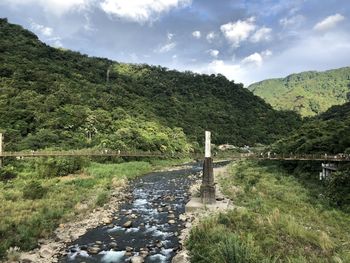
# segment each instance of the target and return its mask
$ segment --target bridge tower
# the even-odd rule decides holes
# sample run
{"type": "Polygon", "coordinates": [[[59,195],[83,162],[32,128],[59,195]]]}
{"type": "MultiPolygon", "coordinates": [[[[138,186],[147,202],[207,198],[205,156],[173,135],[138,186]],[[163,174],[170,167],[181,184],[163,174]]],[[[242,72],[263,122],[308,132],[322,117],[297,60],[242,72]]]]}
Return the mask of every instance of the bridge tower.
{"type": "Polygon", "coordinates": [[[213,170],[213,160],[211,156],[211,134],[209,131],[205,131],[205,156],[203,166],[203,170],[202,183],[200,188],[200,192],[201,202],[204,204],[213,204],[216,202],[215,193],[215,188],[213,170]]]}
{"type": "Polygon", "coordinates": [[[320,181],[321,180],[327,179],[330,175],[331,176],[332,173],[338,170],[338,167],[333,163],[322,163],[322,172],[320,172],[319,177],[320,181]]]}

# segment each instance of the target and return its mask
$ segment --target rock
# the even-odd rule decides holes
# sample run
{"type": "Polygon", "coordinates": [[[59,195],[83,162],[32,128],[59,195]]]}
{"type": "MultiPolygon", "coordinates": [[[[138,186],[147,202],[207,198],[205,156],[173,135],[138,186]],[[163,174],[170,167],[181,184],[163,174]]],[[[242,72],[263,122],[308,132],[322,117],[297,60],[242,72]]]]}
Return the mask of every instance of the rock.
{"type": "Polygon", "coordinates": [[[103,224],[111,224],[113,220],[114,219],[106,217],[102,219],[103,224]]]}
{"type": "Polygon", "coordinates": [[[186,251],[182,251],[180,252],[173,258],[171,262],[174,263],[188,263],[190,262],[188,254],[186,251]]]}
{"type": "Polygon", "coordinates": [[[87,251],[89,252],[87,253],[94,254],[98,254],[99,253],[101,249],[100,248],[96,246],[91,246],[93,247],[89,247],[87,251]]]}
{"type": "Polygon", "coordinates": [[[171,219],[167,222],[170,224],[175,224],[176,223],[175,220],[171,219]]]}
{"type": "Polygon", "coordinates": [[[175,215],[174,214],[170,214],[166,217],[171,218],[175,218],[175,215]]]}
{"type": "Polygon", "coordinates": [[[125,252],[124,256],[125,255],[127,257],[131,257],[132,256],[132,252],[125,252]]]}
{"type": "Polygon", "coordinates": [[[23,253],[21,256],[21,262],[26,263],[38,262],[37,261],[37,259],[36,255],[32,255],[28,253],[23,253]]]}
{"type": "Polygon", "coordinates": [[[143,263],[144,262],[144,258],[141,256],[133,256],[130,260],[131,263],[143,263]]]}
{"type": "Polygon", "coordinates": [[[138,216],[136,214],[132,214],[131,213],[130,218],[136,219],[138,216]]]}
{"type": "Polygon", "coordinates": [[[128,246],[125,248],[126,252],[132,252],[134,249],[132,247],[128,246]]]}
{"type": "Polygon", "coordinates": [[[130,221],[125,222],[123,225],[124,228],[128,228],[132,227],[133,222],[129,220],[130,221]]]}
{"type": "Polygon", "coordinates": [[[185,228],[191,228],[192,224],[188,222],[188,223],[185,224],[185,228]]]}
{"type": "Polygon", "coordinates": [[[102,243],[103,242],[99,241],[94,242],[98,245],[102,245],[102,243]]]}
{"type": "Polygon", "coordinates": [[[148,256],[149,252],[147,251],[140,251],[140,253],[139,253],[141,257],[145,258],[146,257],[148,256]]]}
{"type": "Polygon", "coordinates": [[[155,247],[162,248],[163,247],[163,243],[159,240],[157,240],[155,245],[157,246],[155,247]]]}
{"type": "Polygon", "coordinates": [[[187,216],[185,214],[181,214],[179,217],[180,220],[183,221],[187,221],[187,216]]]}
{"type": "Polygon", "coordinates": [[[117,243],[115,242],[110,242],[109,245],[110,248],[116,248],[117,247],[117,243]]]}
{"type": "Polygon", "coordinates": [[[83,246],[80,246],[80,249],[84,251],[87,251],[88,249],[89,248],[85,245],[81,245],[83,246]]]}

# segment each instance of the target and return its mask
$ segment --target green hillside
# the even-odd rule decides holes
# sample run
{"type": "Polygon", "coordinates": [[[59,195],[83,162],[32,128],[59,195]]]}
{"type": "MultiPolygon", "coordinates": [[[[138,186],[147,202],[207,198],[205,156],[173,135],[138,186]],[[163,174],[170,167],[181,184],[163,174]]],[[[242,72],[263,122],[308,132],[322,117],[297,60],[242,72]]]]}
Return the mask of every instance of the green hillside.
{"type": "Polygon", "coordinates": [[[299,153],[331,153],[335,154],[340,153],[350,153],[350,102],[340,106],[334,106],[322,114],[309,120],[298,129],[294,131],[287,137],[280,140],[273,145],[274,149],[279,152],[290,153],[290,152],[299,153]]]}
{"type": "Polygon", "coordinates": [[[5,133],[6,149],[10,150],[37,149],[51,147],[67,149],[75,148],[102,147],[121,150],[130,149],[176,152],[187,152],[196,147],[197,143],[201,144],[204,130],[209,128],[213,133],[214,143],[232,143],[238,145],[261,143],[270,143],[286,134],[301,123],[297,114],[290,112],[277,112],[269,105],[239,84],[229,81],[223,75],[202,75],[189,72],[180,72],[157,66],[124,64],[102,58],[89,57],[76,52],[53,48],[39,41],[37,36],[19,26],[8,23],[6,19],[0,19],[0,130],[5,133]]]}
{"type": "Polygon", "coordinates": [[[323,112],[334,105],[340,105],[344,103],[349,99],[350,89],[350,67],[341,68],[322,72],[309,71],[297,74],[293,74],[285,78],[264,80],[264,81],[253,84],[248,87],[254,94],[262,98],[276,109],[281,110],[293,110],[299,113],[303,116],[313,116],[323,112]]]}

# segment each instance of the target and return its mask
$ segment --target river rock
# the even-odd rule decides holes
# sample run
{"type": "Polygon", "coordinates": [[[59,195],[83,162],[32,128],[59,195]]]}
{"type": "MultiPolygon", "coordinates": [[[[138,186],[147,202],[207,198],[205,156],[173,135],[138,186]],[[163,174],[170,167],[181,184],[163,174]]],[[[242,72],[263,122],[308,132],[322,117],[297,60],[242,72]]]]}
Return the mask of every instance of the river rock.
{"type": "Polygon", "coordinates": [[[180,220],[183,221],[187,221],[188,218],[187,217],[185,214],[181,214],[179,217],[180,220]]]}
{"type": "Polygon", "coordinates": [[[166,217],[171,218],[175,218],[175,215],[174,214],[170,214],[166,217]]]}
{"type": "Polygon", "coordinates": [[[144,258],[141,256],[133,256],[130,261],[132,263],[143,263],[144,262],[144,258]]]}
{"type": "Polygon", "coordinates": [[[189,257],[187,251],[182,251],[180,252],[176,255],[175,256],[172,260],[172,263],[188,263],[190,262],[189,257]]]}
{"type": "Polygon", "coordinates": [[[88,248],[88,253],[93,254],[98,254],[99,253],[101,249],[97,246],[93,246],[88,248]]]}
{"type": "Polygon", "coordinates": [[[175,224],[176,223],[175,220],[171,219],[167,222],[170,224],[175,224]]]}
{"type": "Polygon", "coordinates": [[[132,227],[133,222],[129,220],[130,221],[125,222],[123,225],[124,228],[128,228],[132,227]]]}
{"type": "Polygon", "coordinates": [[[155,243],[156,247],[161,248],[163,247],[163,243],[159,240],[156,240],[156,245],[155,243]]]}
{"type": "Polygon", "coordinates": [[[132,247],[128,246],[125,248],[126,252],[132,252],[134,249],[132,247]]]}
{"type": "Polygon", "coordinates": [[[109,245],[110,248],[116,248],[117,247],[117,243],[115,242],[110,242],[109,245]]]}

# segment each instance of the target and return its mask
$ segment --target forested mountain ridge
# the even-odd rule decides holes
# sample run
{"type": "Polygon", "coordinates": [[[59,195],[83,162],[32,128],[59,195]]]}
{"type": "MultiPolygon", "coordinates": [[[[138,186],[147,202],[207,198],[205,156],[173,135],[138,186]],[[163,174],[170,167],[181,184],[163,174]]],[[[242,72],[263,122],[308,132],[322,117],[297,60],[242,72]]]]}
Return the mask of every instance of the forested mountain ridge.
{"type": "Polygon", "coordinates": [[[283,152],[289,154],[290,152],[297,153],[334,153],[332,154],[345,153],[350,154],[350,101],[342,105],[330,107],[330,109],[316,117],[311,118],[299,128],[295,130],[288,136],[276,142],[273,146],[274,150],[278,152],[283,152]]]}
{"type": "Polygon", "coordinates": [[[158,66],[140,65],[118,63],[107,59],[91,57],[67,50],[53,48],[39,41],[37,36],[19,26],[8,23],[6,19],[0,19],[0,130],[5,133],[7,150],[37,149],[51,147],[67,149],[93,147],[103,147],[122,150],[127,149],[171,151],[190,151],[194,144],[201,143],[204,129],[212,130],[215,143],[229,142],[238,145],[261,143],[269,143],[281,137],[300,124],[300,119],[297,114],[285,111],[279,112],[239,84],[229,81],[222,75],[203,75],[187,72],[183,73],[158,66]]]}
{"type": "Polygon", "coordinates": [[[322,72],[310,71],[290,75],[285,78],[271,79],[266,80],[253,84],[248,87],[254,94],[259,96],[272,105],[276,109],[293,110],[299,113],[303,116],[313,116],[324,112],[333,105],[341,105],[350,99],[350,67],[345,67],[343,68],[335,69],[322,72]]]}

